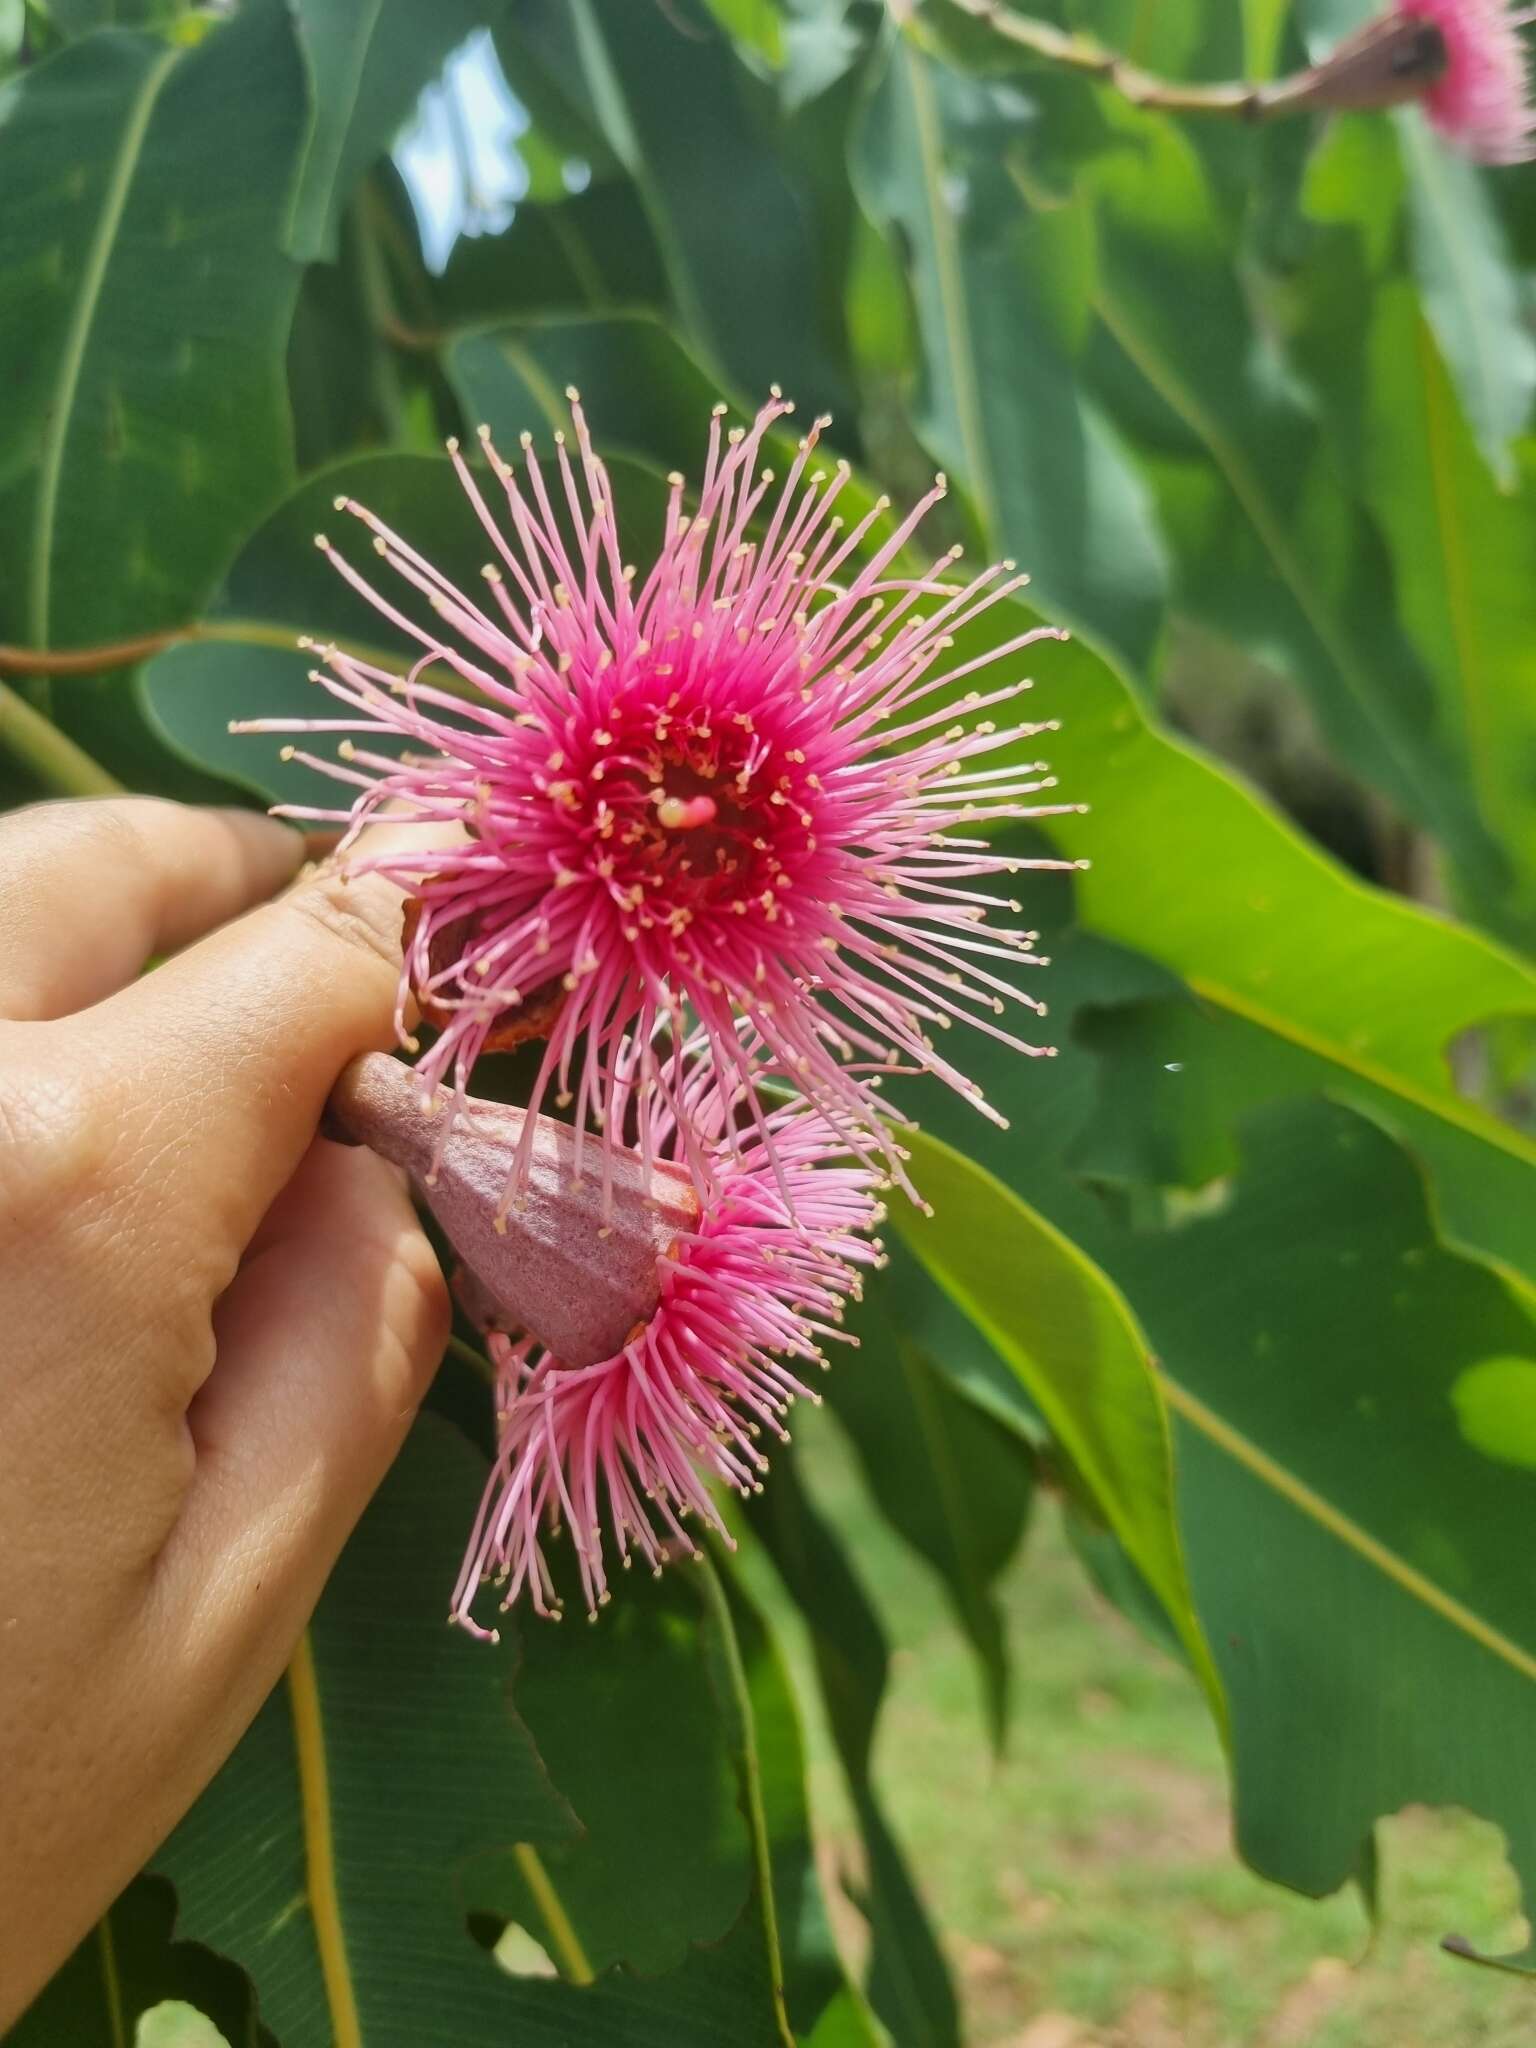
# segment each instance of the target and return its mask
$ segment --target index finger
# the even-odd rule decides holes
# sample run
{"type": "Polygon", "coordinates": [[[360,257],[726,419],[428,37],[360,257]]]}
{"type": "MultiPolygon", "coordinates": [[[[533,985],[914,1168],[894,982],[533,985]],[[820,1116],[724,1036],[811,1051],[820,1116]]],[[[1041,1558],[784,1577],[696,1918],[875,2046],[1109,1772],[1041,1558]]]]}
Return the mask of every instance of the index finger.
{"type": "Polygon", "coordinates": [[[291,877],[303,854],[301,835],[258,812],[187,806],[141,796],[116,799],[54,802],[25,807],[0,819],[0,1016],[29,1021],[57,1018],[99,1000],[134,977],[152,954],[175,949],[268,896],[291,877]]]}
{"type": "MultiPolygon", "coordinates": [[[[221,930],[64,1027],[87,1041],[106,1071],[126,1083],[120,1115],[157,1243],[196,1244],[226,1278],[271,1202],[289,1180],[316,1132],[331,1086],[352,1056],[392,1044],[402,959],[404,896],[395,885],[375,873],[356,877],[323,868],[301,879],[289,893],[221,930]]],[[[386,826],[379,833],[422,841],[433,829],[386,826]]]]}

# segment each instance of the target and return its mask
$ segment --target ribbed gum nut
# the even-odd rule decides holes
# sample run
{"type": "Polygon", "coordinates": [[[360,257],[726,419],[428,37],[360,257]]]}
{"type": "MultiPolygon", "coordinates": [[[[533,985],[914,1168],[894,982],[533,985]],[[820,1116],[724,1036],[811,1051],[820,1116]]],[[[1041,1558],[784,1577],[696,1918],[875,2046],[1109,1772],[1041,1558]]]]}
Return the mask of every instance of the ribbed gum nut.
{"type": "Polygon", "coordinates": [[[591,1144],[586,1174],[576,1178],[572,1127],[538,1116],[526,1184],[498,1227],[497,1218],[528,1112],[470,1098],[442,1140],[441,1109],[424,1109],[412,1070],[386,1054],[367,1054],[348,1066],[329,1099],[330,1118],[343,1134],[409,1171],[470,1276],[470,1297],[493,1304],[508,1328],[527,1331],[568,1369],[591,1365],[616,1354],[659,1301],[657,1258],[698,1220],[698,1202],[682,1169],[660,1162],[648,1172],[637,1154],[623,1150],[612,1153],[606,1206],[601,1151],[591,1144]]]}

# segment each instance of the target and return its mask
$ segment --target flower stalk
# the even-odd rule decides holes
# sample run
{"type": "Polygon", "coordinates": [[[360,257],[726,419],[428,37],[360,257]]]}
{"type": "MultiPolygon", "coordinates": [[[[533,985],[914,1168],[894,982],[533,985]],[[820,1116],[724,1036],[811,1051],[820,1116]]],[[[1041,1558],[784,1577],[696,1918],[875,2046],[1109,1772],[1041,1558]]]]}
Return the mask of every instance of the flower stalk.
{"type": "MultiPolygon", "coordinates": [[[[1532,112],[1520,31],[1530,16],[1510,10],[1506,0],[1403,0],[1339,43],[1323,61],[1271,83],[1178,84],[1145,71],[1090,37],[1037,20],[994,0],[952,0],[956,7],[1020,48],[1050,63],[1101,79],[1134,106],[1161,111],[1232,118],[1252,123],[1315,112],[1378,111],[1419,100],[1428,118],[1451,144],[1476,161],[1495,164],[1522,161],[1532,153],[1532,112]]],[[[911,0],[890,0],[898,19],[911,20],[911,0]]]]}

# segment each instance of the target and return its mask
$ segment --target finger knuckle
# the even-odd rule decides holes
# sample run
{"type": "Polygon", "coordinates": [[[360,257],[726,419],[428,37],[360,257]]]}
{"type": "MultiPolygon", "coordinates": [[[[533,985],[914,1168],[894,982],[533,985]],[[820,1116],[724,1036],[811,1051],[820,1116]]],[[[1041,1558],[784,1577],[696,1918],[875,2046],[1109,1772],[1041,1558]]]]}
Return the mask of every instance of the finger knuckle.
{"type": "Polygon", "coordinates": [[[286,899],[288,910],[351,954],[382,964],[397,976],[402,958],[402,907],[398,893],[374,876],[349,881],[332,874],[316,876],[286,899]]]}
{"type": "Polygon", "coordinates": [[[144,827],[147,815],[167,807],[152,798],[87,800],[62,799],[39,803],[13,814],[9,829],[26,833],[33,846],[45,852],[67,849],[86,860],[101,860],[116,865],[140,863],[145,856],[147,841],[144,827]]]}
{"type": "Polygon", "coordinates": [[[0,1189],[14,1225],[36,1232],[80,1211],[108,1189],[117,1145],[117,1120],[99,1082],[68,1061],[26,1057],[32,1027],[13,1026],[0,1039],[0,1189]]]}

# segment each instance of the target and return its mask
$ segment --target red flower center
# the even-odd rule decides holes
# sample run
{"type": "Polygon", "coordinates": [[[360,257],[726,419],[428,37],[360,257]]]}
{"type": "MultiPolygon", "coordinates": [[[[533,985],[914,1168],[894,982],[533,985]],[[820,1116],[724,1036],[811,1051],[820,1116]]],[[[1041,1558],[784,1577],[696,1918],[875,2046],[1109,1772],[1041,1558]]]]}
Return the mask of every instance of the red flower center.
{"type": "Polygon", "coordinates": [[[615,699],[585,737],[586,745],[548,792],[570,815],[582,843],[581,866],[608,884],[616,900],[641,923],[689,921],[700,912],[757,913],[771,919],[815,852],[821,788],[795,735],[796,720],[769,719],[778,730],[764,731],[761,715],[717,711],[690,692],[631,689],[615,699]]]}

